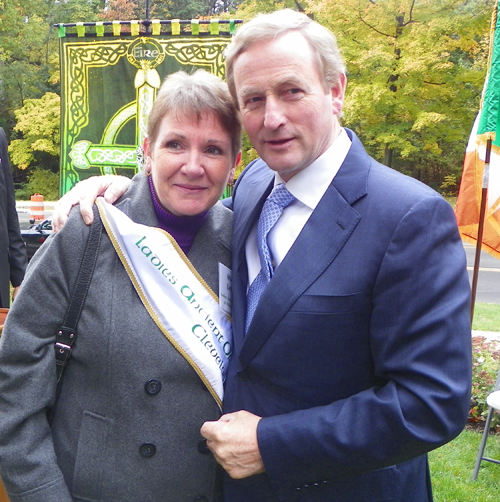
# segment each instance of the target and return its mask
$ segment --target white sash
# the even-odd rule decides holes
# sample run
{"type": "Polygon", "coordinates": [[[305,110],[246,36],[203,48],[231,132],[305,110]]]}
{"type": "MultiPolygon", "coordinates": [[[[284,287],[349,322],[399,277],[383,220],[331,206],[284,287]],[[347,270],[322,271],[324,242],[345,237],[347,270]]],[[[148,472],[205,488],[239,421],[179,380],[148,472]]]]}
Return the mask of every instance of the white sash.
{"type": "Polygon", "coordinates": [[[165,231],[133,222],[130,218],[117,208],[98,198],[97,203],[105,228],[144,305],[160,330],[196,371],[220,406],[222,405],[223,386],[232,349],[232,334],[230,321],[220,309],[217,297],[194,268],[173,238],[165,231]]]}

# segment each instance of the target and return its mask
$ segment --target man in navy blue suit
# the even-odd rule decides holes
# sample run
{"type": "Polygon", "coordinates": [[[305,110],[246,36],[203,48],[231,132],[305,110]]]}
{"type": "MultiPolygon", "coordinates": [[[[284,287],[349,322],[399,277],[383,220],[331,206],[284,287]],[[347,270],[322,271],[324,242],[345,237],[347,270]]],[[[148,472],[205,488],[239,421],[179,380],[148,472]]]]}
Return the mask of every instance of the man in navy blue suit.
{"type": "Polygon", "coordinates": [[[235,353],[230,364],[224,399],[225,415],[217,422],[206,423],[201,430],[211,450],[227,472],[224,489],[227,502],[302,501],[347,502],[381,501],[424,502],[432,500],[426,453],[452,439],[462,430],[468,413],[471,376],[469,289],[465,259],[452,208],[433,190],[370,159],[354,133],[341,127],[340,120],[346,82],[345,71],[333,34],[301,13],[283,11],[257,17],[239,29],[226,53],[227,84],[239,106],[247,134],[261,158],[248,166],[239,178],[233,194],[233,322],[235,353]],[[262,269],[258,249],[258,222],[264,202],[275,186],[283,183],[294,198],[266,237],[275,269],[250,321],[245,296],[262,269]]]}
{"type": "Polygon", "coordinates": [[[468,412],[471,379],[470,298],[465,258],[451,206],[433,190],[380,164],[368,156],[356,135],[340,125],[346,82],[345,69],[333,34],[304,15],[287,10],[257,17],[240,28],[226,54],[228,85],[240,108],[245,129],[260,157],[240,175],[233,194],[234,223],[232,272],[234,349],[225,386],[224,415],[217,422],[206,422],[201,431],[214,455],[225,470],[224,496],[227,502],[307,501],[336,502],[428,502],[433,500],[426,453],[453,439],[463,428],[468,412]],[[288,204],[266,237],[271,264],[259,248],[260,216],[268,195],[279,185],[285,185],[288,204]],[[253,283],[267,270],[270,278],[254,308],[253,283]],[[247,309],[247,293],[253,305],[247,309]]]}

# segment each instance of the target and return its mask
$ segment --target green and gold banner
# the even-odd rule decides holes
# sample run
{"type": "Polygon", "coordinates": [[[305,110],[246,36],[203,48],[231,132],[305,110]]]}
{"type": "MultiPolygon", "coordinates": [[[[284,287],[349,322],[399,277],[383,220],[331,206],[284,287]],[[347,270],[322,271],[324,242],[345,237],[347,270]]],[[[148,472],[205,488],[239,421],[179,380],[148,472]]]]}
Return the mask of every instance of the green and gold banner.
{"type": "Polygon", "coordinates": [[[201,34],[196,27],[187,34],[176,28],[176,21],[171,21],[171,33],[163,35],[141,34],[134,35],[135,30],[132,25],[129,33],[123,34],[113,26],[113,34],[104,37],[99,25],[94,30],[94,34],[85,33],[85,26],[76,26],[78,36],[68,36],[62,24],[59,28],[61,48],[61,171],[60,194],[64,194],[77,182],[90,176],[104,174],[120,174],[132,177],[137,171],[137,146],[141,145],[146,134],[147,118],[159,87],[166,76],[181,69],[189,73],[200,67],[224,78],[223,51],[230,41],[230,33],[220,33],[211,21],[209,31],[201,34]]]}

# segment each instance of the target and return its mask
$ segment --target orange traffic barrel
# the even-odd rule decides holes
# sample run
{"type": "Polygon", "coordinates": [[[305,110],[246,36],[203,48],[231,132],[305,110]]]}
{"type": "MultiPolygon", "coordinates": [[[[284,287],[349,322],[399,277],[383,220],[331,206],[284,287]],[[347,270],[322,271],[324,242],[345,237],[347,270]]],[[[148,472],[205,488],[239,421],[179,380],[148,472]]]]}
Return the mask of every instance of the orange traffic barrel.
{"type": "MultiPolygon", "coordinates": [[[[2,332],[2,331],[5,320],[9,309],[5,308],[0,308],[0,337],[2,332]]],[[[0,502],[9,502],[6,492],[2,483],[0,479],[0,502]]]]}
{"type": "MultiPolygon", "coordinates": [[[[0,308],[0,337],[2,332],[2,331],[5,320],[9,309],[5,308],[0,308]]],[[[9,502],[9,500],[6,493],[2,483],[0,479],[0,502],[9,502]]]]}
{"type": "Polygon", "coordinates": [[[44,220],[44,199],[43,195],[37,194],[31,195],[30,215],[30,219],[36,221],[40,221],[44,220]]]}
{"type": "MultiPolygon", "coordinates": [[[[0,308],[0,337],[1,335],[6,318],[9,311],[9,309],[7,308],[0,308]]],[[[0,501],[1,502],[1,498],[0,501]]]]}
{"type": "Polygon", "coordinates": [[[9,499],[6,493],[5,489],[0,480],[0,502],[9,502],[9,499]]]}
{"type": "Polygon", "coordinates": [[[0,502],[9,502],[9,500],[6,493],[4,488],[1,482],[0,483],[0,502]]]}

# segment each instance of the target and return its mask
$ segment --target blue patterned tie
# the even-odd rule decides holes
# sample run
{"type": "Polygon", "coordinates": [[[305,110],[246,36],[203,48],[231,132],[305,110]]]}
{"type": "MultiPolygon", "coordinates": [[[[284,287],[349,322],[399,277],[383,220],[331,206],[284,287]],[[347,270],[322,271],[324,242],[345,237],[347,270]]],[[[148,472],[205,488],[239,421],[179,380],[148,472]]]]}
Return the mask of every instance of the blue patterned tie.
{"type": "Polygon", "coordinates": [[[261,295],[274,273],[271,256],[267,240],[268,233],[278,220],[285,207],[295,200],[295,197],[289,192],[284,184],[280,184],[275,186],[273,190],[265,202],[260,216],[257,228],[258,249],[261,266],[261,270],[250,286],[247,295],[247,314],[245,328],[245,332],[247,331],[258,303],[261,295]]]}

